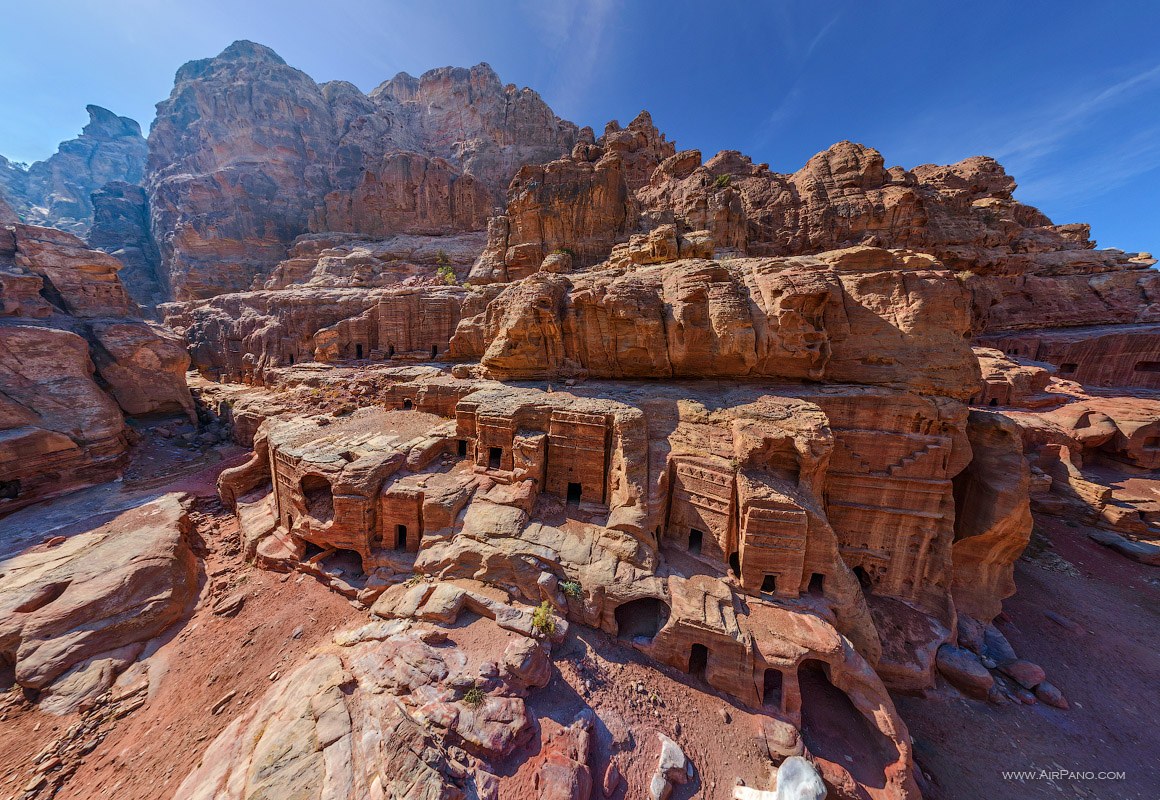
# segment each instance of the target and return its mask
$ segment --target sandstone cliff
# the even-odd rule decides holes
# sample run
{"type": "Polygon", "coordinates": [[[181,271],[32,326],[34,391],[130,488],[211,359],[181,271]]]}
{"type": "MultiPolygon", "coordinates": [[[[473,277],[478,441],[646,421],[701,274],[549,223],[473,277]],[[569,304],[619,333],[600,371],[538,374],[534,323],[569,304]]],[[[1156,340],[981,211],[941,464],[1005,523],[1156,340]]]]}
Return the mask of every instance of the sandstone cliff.
{"type": "Polygon", "coordinates": [[[318,84],[263,46],[244,41],[233,44],[217,57],[188,63],[178,71],[172,95],[158,106],[158,116],[150,134],[148,179],[153,227],[175,298],[183,299],[245,289],[285,255],[289,244],[298,235],[312,231],[343,231],[378,236],[394,233],[439,233],[482,229],[512,175],[521,165],[545,161],[569,151],[579,135],[576,126],[558,119],[533,91],[503,85],[489,66],[437,69],[416,78],[402,73],[366,95],[347,82],[318,84]]]}
{"type": "Polygon", "coordinates": [[[0,158],[0,192],[28,223],[53,227],[85,236],[93,220],[92,193],[111,181],[122,181],[137,185],[143,180],[147,146],[138,123],[95,105],[86,106],[90,119],[79,137],[61,143],[57,152],[46,160],[35,163],[23,170],[0,158]]]}
{"type": "Polygon", "coordinates": [[[184,380],[189,361],[182,342],[169,332],[146,325],[116,274],[122,265],[111,256],[86,248],[76,236],[56,230],[18,224],[0,228],[0,371],[4,390],[0,397],[0,514],[44,497],[114,477],[123,466],[128,443],[123,415],[193,413],[193,404],[184,380]]]}

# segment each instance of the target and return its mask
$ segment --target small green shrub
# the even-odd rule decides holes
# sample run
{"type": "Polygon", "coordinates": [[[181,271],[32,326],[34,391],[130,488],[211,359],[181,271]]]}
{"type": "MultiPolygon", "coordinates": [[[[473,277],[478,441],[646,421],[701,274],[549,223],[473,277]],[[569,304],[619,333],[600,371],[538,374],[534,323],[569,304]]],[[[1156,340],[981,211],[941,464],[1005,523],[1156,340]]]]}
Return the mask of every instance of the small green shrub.
{"type": "Polygon", "coordinates": [[[439,265],[445,265],[449,266],[451,264],[451,260],[445,250],[439,249],[436,253],[436,263],[439,265]]]}
{"type": "Polygon", "coordinates": [[[464,695],[462,699],[463,704],[470,708],[478,708],[483,705],[486,699],[486,694],[480,687],[476,686],[468,690],[464,695]]]}
{"type": "Polygon", "coordinates": [[[715,188],[722,189],[729,187],[731,184],[731,174],[721,174],[716,177],[715,184],[715,188]]]}
{"type": "Polygon", "coordinates": [[[569,580],[559,584],[561,590],[565,596],[572,598],[580,598],[582,595],[582,589],[581,584],[577,581],[569,580]]]}
{"type": "Polygon", "coordinates": [[[532,626],[536,631],[544,635],[549,636],[555,633],[556,627],[556,621],[553,609],[549,602],[545,600],[533,611],[532,626]]]}
{"type": "Polygon", "coordinates": [[[453,268],[448,264],[444,264],[436,267],[436,274],[446,285],[454,285],[458,282],[453,268]]]}
{"type": "Polygon", "coordinates": [[[553,255],[568,255],[574,257],[575,255],[574,251],[570,248],[565,247],[563,248],[558,248],[550,252],[553,255]]]}

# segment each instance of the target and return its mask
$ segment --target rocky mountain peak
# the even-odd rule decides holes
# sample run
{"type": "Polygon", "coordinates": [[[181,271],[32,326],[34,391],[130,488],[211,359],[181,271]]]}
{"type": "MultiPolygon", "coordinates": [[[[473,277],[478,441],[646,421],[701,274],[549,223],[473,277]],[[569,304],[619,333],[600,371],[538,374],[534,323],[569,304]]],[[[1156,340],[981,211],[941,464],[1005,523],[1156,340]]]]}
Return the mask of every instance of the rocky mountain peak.
{"type": "Polygon", "coordinates": [[[113,112],[100,106],[91,104],[86,106],[86,110],[90,117],[90,121],[82,130],[82,136],[105,139],[142,137],[142,133],[140,123],[128,117],[119,116],[113,112]]]}

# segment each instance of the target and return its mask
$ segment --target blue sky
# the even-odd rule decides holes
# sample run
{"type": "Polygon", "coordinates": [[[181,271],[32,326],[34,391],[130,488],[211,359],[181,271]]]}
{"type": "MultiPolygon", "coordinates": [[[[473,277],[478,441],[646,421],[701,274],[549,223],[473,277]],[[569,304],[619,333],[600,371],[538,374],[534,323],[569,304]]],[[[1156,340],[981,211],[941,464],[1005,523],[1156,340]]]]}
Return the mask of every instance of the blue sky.
{"type": "Polygon", "coordinates": [[[97,103],[149,126],[155,102],[168,95],[176,67],[188,60],[214,55],[235,39],[248,38],[268,45],[317,80],[347,79],[366,91],[402,69],[416,75],[431,67],[489,62],[505,81],[535,87],[559,115],[600,130],[609,118],[626,123],[643,107],[681,148],[739,149],[779,171],[792,171],[833,142],[846,138],[878,148],[890,164],[948,163],[977,153],[996,156],[1020,182],[1016,197],[1038,206],[1057,222],[1089,221],[1099,245],[1160,252],[1160,2],[1041,0],[942,2],[938,0],[739,0],[646,2],[527,0],[507,2],[389,2],[385,0],[319,0],[162,2],[155,0],[5,0],[5,44],[0,50],[0,154],[25,162],[45,157],[83,126],[85,103],[97,103]]]}

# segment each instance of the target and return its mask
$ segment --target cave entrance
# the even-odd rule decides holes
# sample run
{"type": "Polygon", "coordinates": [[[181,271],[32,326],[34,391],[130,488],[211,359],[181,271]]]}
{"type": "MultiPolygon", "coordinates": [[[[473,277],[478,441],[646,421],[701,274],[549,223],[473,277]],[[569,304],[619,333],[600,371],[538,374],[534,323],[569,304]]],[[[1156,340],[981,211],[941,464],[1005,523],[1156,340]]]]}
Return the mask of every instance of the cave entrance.
{"type": "Polygon", "coordinates": [[[457,453],[459,457],[466,457],[468,454],[468,442],[464,439],[459,439],[457,445],[457,453]]]}
{"type": "Polygon", "coordinates": [[[697,678],[704,680],[706,675],[709,653],[707,646],[695,642],[691,647],[688,664],[688,673],[697,678]]]}
{"type": "Polygon", "coordinates": [[[402,406],[403,410],[413,410],[413,401],[409,398],[404,398],[402,406]]]}
{"type": "Polygon", "coordinates": [[[394,345],[389,345],[388,350],[388,358],[393,358],[395,355],[395,349],[394,345]]]}
{"type": "Polygon", "coordinates": [[[491,447],[489,450],[489,461],[488,463],[489,469],[497,470],[501,468],[503,453],[502,448],[496,447],[491,447]]]}
{"type": "Polygon", "coordinates": [[[408,541],[408,529],[406,525],[398,524],[396,527],[396,549],[403,550],[407,549],[408,541]]]}
{"type": "Polygon", "coordinates": [[[885,788],[885,768],[898,760],[898,748],[855,707],[848,696],[830,681],[829,666],[818,660],[809,659],[802,662],[798,671],[802,708],[802,737],[810,752],[823,758],[845,766],[857,782],[873,788],[885,788]]]}
{"type": "Polygon", "coordinates": [[[689,532],[688,545],[688,552],[695,554],[701,554],[703,544],[704,532],[698,529],[691,528],[689,532]]]}
{"type": "Polygon", "coordinates": [[[780,669],[772,668],[768,668],[764,671],[763,694],[763,705],[770,708],[781,710],[782,701],[783,674],[780,669]]]}
{"type": "Polygon", "coordinates": [[[808,586],[808,593],[812,595],[824,595],[824,589],[825,575],[818,573],[812,573],[808,586]]]}
{"type": "Polygon", "coordinates": [[[307,475],[302,478],[300,486],[307,513],[317,521],[323,523],[330,522],[333,518],[333,495],[330,482],[324,477],[317,475],[307,475]]]}
{"type": "Polygon", "coordinates": [[[771,594],[776,592],[776,575],[772,574],[766,574],[763,578],[760,590],[762,593],[771,594]]]}
{"type": "Polygon", "coordinates": [[[623,640],[649,643],[667,622],[670,614],[670,607],[664,601],[657,598],[642,598],[627,602],[617,607],[614,612],[617,625],[617,637],[623,640]]]}
{"type": "Polygon", "coordinates": [[[363,345],[361,343],[356,345],[356,359],[363,359],[364,355],[363,345]]]}
{"type": "Polygon", "coordinates": [[[21,481],[18,479],[0,481],[0,499],[15,499],[19,496],[21,488],[21,481]]]}
{"type": "Polygon", "coordinates": [[[434,360],[438,357],[438,345],[432,345],[431,350],[431,359],[434,360]]]}
{"type": "Polygon", "coordinates": [[[567,488],[566,501],[568,505],[579,506],[581,501],[582,491],[582,484],[575,482],[569,482],[567,488]]]}
{"type": "Polygon", "coordinates": [[[872,589],[872,582],[869,575],[863,566],[856,566],[853,570],[854,575],[856,576],[862,588],[866,592],[870,592],[872,589]]]}
{"type": "Polygon", "coordinates": [[[742,576],[741,566],[738,552],[734,552],[729,555],[729,564],[732,572],[739,580],[742,576]]]}

